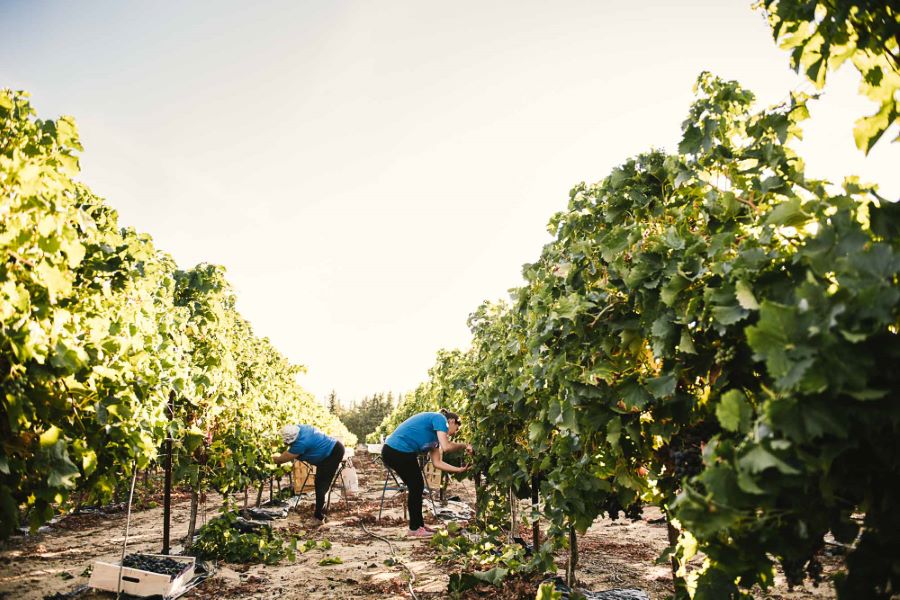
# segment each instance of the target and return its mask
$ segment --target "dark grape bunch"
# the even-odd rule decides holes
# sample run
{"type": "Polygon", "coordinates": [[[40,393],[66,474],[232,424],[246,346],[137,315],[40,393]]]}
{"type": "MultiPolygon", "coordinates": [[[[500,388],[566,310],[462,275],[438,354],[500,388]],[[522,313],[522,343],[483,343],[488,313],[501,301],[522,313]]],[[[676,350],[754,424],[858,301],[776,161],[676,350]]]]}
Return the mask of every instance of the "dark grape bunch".
{"type": "Polygon", "coordinates": [[[823,567],[818,557],[814,556],[808,559],[782,559],[781,566],[788,584],[789,588],[802,585],[805,577],[807,577],[812,581],[814,586],[818,585],[822,580],[823,567]]]}
{"type": "Polygon", "coordinates": [[[126,567],[138,569],[155,573],[164,574],[173,577],[184,571],[187,565],[183,562],[179,562],[169,558],[158,557],[142,554],[130,554],[125,557],[122,564],[126,567]]]}
{"type": "Polygon", "coordinates": [[[816,587],[823,579],[823,566],[818,557],[815,556],[810,559],[806,567],[807,575],[816,587]]]}
{"type": "Polygon", "coordinates": [[[789,589],[802,584],[805,576],[804,568],[805,564],[805,560],[793,560],[785,559],[781,561],[781,566],[785,576],[789,589]]]}
{"type": "Polygon", "coordinates": [[[620,511],[624,517],[632,521],[640,520],[642,515],[643,507],[640,502],[635,502],[623,507],[617,497],[613,496],[607,500],[601,512],[605,512],[611,520],[618,520],[620,511]]]}
{"type": "Polygon", "coordinates": [[[675,465],[674,472],[675,477],[679,480],[686,477],[692,477],[700,473],[703,468],[703,464],[701,451],[699,447],[686,447],[679,449],[670,449],[670,456],[675,465]]]}
{"type": "Polygon", "coordinates": [[[636,502],[624,508],[624,516],[632,521],[637,521],[641,519],[643,511],[643,506],[640,502],[636,502]]]}

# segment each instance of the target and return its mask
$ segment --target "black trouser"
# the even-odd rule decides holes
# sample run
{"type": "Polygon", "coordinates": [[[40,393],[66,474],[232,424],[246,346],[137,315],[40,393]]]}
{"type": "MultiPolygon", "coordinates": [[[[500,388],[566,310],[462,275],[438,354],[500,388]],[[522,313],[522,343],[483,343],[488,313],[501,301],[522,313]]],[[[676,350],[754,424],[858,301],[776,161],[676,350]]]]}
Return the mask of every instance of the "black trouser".
{"type": "Polygon", "coordinates": [[[418,462],[416,453],[401,452],[385,444],[382,448],[382,459],[385,465],[396,472],[408,489],[407,497],[409,518],[409,530],[416,530],[424,525],[422,510],[424,486],[424,480],[418,462]]]}
{"type": "Polygon", "coordinates": [[[324,519],[324,511],[325,500],[339,466],[343,458],[345,450],[341,442],[337,441],[330,455],[322,462],[316,465],[315,482],[315,512],[314,514],[317,519],[324,519]]]}

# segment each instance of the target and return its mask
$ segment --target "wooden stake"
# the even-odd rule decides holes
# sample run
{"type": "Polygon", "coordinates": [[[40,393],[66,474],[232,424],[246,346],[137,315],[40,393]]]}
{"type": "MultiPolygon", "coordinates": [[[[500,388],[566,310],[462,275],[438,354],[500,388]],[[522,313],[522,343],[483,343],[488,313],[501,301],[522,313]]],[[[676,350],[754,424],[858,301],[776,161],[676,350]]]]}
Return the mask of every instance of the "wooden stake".
{"type": "Polygon", "coordinates": [[[480,523],[481,511],[480,493],[481,483],[481,471],[476,471],[474,475],[475,499],[475,517],[476,523],[480,523]]]}
{"type": "MultiPolygon", "coordinates": [[[[170,544],[171,500],[172,474],[172,439],[168,436],[164,444],[165,448],[165,469],[164,492],[164,499],[163,547],[161,553],[165,555],[169,554],[170,544]]],[[[169,397],[169,419],[174,413],[174,404],[175,392],[171,391],[169,397]]]]}
{"type": "Polygon", "coordinates": [[[539,479],[537,476],[533,476],[531,482],[532,519],[533,518],[532,526],[533,546],[534,551],[536,552],[540,546],[540,530],[539,509],[539,479]]]}
{"type": "Polygon", "coordinates": [[[515,543],[513,539],[517,532],[518,519],[517,516],[517,498],[514,489],[510,485],[509,492],[510,523],[509,537],[508,541],[510,544],[515,543]]]}
{"type": "Polygon", "coordinates": [[[567,585],[571,588],[575,586],[576,582],[576,574],[575,576],[578,560],[578,546],[577,535],[574,526],[570,526],[569,535],[569,556],[567,568],[567,585]]]}
{"type": "Polygon", "coordinates": [[[199,502],[199,494],[197,489],[191,488],[191,496],[190,515],[187,534],[184,541],[183,546],[188,549],[192,544],[195,532],[199,502]]]}

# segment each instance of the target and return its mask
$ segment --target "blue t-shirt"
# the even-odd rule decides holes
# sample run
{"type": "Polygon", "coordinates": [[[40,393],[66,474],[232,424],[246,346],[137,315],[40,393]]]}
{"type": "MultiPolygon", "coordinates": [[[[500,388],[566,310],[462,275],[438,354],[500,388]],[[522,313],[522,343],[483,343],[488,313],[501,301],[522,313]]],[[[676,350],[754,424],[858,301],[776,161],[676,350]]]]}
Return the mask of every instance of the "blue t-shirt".
{"type": "Polygon", "coordinates": [[[424,451],[438,447],[437,431],[448,432],[448,423],[446,417],[439,413],[433,412],[421,412],[409,418],[399,425],[389,437],[385,440],[385,444],[398,451],[414,453],[424,451]]]}
{"type": "Polygon", "coordinates": [[[337,440],[321,432],[314,427],[309,425],[299,425],[300,430],[298,436],[291,444],[288,449],[290,453],[298,455],[298,458],[316,466],[329,457],[337,442],[337,440]]]}

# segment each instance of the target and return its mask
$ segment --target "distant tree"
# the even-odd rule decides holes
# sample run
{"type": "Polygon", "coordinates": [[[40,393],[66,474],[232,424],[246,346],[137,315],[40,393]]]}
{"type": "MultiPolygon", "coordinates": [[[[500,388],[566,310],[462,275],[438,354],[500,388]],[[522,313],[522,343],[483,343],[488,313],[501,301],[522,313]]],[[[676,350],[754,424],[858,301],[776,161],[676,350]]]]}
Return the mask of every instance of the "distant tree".
{"type": "Polygon", "coordinates": [[[336,394],[335,390],[332,390],[327,397],[327,405],[329,412],[335,415],[340,417],[339,413],[341,408],[340,402],[336,394]]]}
{"type": "Polygon", "coordinates": [[[336,414],[351,432],[357,433],[357,437],[361,440],[370,433],[374,432],[376,428],[393,409],[393,394],[390,392],[386,393],[376,393],[371,396],[365,396],[361,401],[352,403],[350,407],[346,409],[338,406],[336,414]]]}

